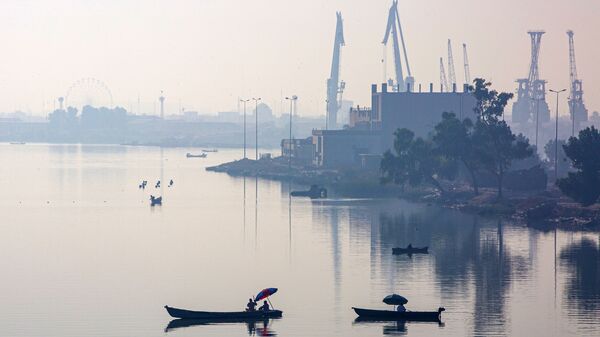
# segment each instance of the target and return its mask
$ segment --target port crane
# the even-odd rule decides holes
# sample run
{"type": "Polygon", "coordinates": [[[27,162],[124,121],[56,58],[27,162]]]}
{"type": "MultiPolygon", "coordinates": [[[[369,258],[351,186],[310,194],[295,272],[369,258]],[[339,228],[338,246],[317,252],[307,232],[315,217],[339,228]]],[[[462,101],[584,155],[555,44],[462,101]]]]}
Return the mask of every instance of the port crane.
{"type": "Polygon", "coordinates": [[[570,76],[570,96],[568,102],[572,124],[572,136],[574,136],[579,124],[588,120],[588,112],[583,101],[583,96],[582,81],[578,79],[575,59],[574,38],[574,32],[570,29],[567,33],[569,41],[569,54],[570,76]]]}
{"type": "Polygon", "coordinates": [[[469,62],[467,52],[467,47],[465,43],[463,43],[463,56],[465,83],[466,85],[470,85],[471,84],[471,80],[469,62]]]}
{"type": "Polygon", "coordinates": [[[444,58],[440,57],[440,81],[441,91],[443,92],[448,91],[448,86],[446,74],[444,67],[443,59],[444,58]]]}
{"type": "Polygon", "coordinates": [[[448,39],[448,77],[448,81],[447,85],[449,85],[448,90],[449,91],[450,91],[454,90],[454,86],[456,85],[456,76],[454,64],[454,60],[452,50],[451,41],[452,40],[448,39]]]}
{"type": "Polygon", "coordinates": [[[345,82],[340,80],[340,63],[341,47],[345,45],[343,30],[343,22],[341,12],[336,12],[337,21],[334,41],[333,56],[330,76],[327,81],[327,94],[326,125],[326,129],[335,129],[337,126],[337,113],[341,107],[342,95],[345,88],[345,82]]]}
{"type": "Polygon", "coordinates": [[[410,68],[402,29],[397,8],[398,0],[394,0],[389,10],[385,34],[382,42],[384,46],[387,46],[391,36],[393,46],[393,50],[395,70],[395,83],[393,79],[387,82],[392,85],[393,91],[404,91],[414,87],[414,79],[412,76],[410,68]],[[406,67],[407,77],[404,76],[400,51],[399,37],[401,42],[403,52],[404,60],[406,67]]]}

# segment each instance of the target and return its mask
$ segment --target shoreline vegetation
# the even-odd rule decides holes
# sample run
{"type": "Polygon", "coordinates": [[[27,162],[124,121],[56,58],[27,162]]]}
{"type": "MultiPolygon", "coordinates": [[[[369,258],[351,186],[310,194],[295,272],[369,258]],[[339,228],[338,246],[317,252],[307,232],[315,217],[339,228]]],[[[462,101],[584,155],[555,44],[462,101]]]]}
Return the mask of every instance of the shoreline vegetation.
{"type": "Polygon", "coordinates": [[[385,197],[394,196],[410,200],[439,204],[443,206],[483,215],[509,217],[536,229],[600,230],[600,158],[600,132],[592,126],[581,130],[577,137],[573,136],[563,143],[560,156],[558,152],[558,142],[547,144],[544,148],[548,161],[542,161],[537,150],[523,134],[515,135],[504,118],[504,109],[514,94],[493,90],[490,83],[478,77],[468,89],[476,99],[474,120],[458,117],[452,112],[443,112],[441,120],[427,137],[419,137],[411,130],[399,127],[394,133],[392,148],[384,152],[378,169],[347,169],[330,170],[304,165],[292,165],[291,158],[266,158],[256,161],[245,159],[207,168],[207,170],[242,176],[253,176],[310,185],[323,185],[338,194],[348,197],[385,197]],[[548,172],[553,172],[556,178],[552,185],[548,184],[548,172]]]}
{"type": "Polygon", "coordinates": [[[270,158],[257,160],[243,159],[205,168],[208,171],[224,173],[238,177],[256,177],[309,186],[315,184],[328,188],[334,195],[357,198],[375,198],[392,197],[441,206],[483,216],[489,216],[507,218],[529,227],[545,231],[555,229],[581,231],[600,231],[600,205],[583,206],[561,194],[557,188],[552,186],[545,191],[533,192],[519,192],[506,190],[502,198],[497,197],[495,188],[479,188],[479,194],[475,195],[467,183],[449,185],[445,194],[441,194],[434,187],[422,186],[413,187],[381,184],[378,172],[359,170],[321,170],[290,165],[285,157],[270,158]]]}

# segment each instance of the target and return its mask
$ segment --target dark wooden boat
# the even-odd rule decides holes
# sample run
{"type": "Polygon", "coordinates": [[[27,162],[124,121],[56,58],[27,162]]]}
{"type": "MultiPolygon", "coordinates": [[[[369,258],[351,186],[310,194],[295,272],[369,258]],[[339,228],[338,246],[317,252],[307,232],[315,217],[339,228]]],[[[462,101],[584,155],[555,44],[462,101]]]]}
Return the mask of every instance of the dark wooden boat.
{"type": "Polygon", "coordinates": [[[360,320],[389,321],[425,321],[438,322],[441,318],[441,313],[446,310],[441,307],[436,311],[427,312],[425,311],[410,311],[400,312],[388,310],[378,310],[357,308],[353,307],[353,309],[359,317],[360,320]]]}
{"type": "Polygon", "coordinates": [[[428,254],[428,247],[423,247],[419,248],[415,247],[408,247],[404,248],[392,248],[393,254],[397,255],[406,254],[410,255],[411,254],[428,254]]]}
{"type": "Polygon", "coordinates": [[[294,197],[308,197],[312,199],[325,198],[327,198],[327,189],[323,187],[320,187],[316,185],[311,185],[310,189],[305,191],[293,191],[289,194],[294,197]]]}
{"type": "Polygon", "coordinates": [[[278,310],[262,311],[258,310],[254,311],[226,312],[218,312],[196,311],[181,309],[165,306],[165,308],[171,317],[185,319],[200,320],[204,320],[208,323],[217,321],[243,322],[249,320],[258,320],[272,318],[280,318],[282,315],[282,311],[278,310]]]}

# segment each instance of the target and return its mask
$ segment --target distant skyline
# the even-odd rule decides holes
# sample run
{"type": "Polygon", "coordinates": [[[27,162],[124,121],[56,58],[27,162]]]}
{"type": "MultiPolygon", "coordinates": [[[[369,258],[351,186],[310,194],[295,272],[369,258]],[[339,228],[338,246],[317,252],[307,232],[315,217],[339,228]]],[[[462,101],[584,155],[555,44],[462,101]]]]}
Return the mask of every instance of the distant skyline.
{"type": "MultiPolygon", "coordinates": [[[[176,1],[26,1],[8,0],[0,3],[0,39],[3,43],[0,66],[1,113],[20,110],[37,114],[48,113],[73,82],[86,77],[98,78],[111,88],[114,104],[137,112],[138,95],[146,113],[158,113],[158,98],[164,89],[166,113],[176,112],[180,107],[205,113],[236,110],[238,97],[260,97],[278,114],[289,109],[283,98],[293,93],[299,96],[298,109],[301,115],[321,115],[325,113],[326,80],[330,71],[336,11],[342,11],[346,44],[342,51],[341,77],[347,84],[344,98],[362,106],[370,106],[370,84],[382,82],[382,41],[391,0],[364,1],[352,0],[336,0],[176,1]]],[[[540,58],[541,77],[554,89],[569,88],[569,74],[567,29],[574,29],[578,74],[584,85],[584,100],[590,113],[600,109],[600,68],[596,61],[600,56],[598,41],[600,0],[557,1],[527,0],[504,0],[501,4],[469,0],[400,0],[398,9],[405,35],[411,69],[418,83],[426,87],[431,81],[439,91],[439,57],[446,59],[447,38],[452,39],[457,80],[463,82],[462,43],[467,43],[472,77],[486,77],[499,90],[515,92],[515,79],[527,76],[530,56],[528,30],[545,29],[540,58]]],[[[561,114],[567,114],[566,94],[561,101],[561,114]]],[[[393,72],[392,59],[388,57],[388,78],[393,72]]],[[[547,101],[554,112],[553,97],[547,101]]]]}

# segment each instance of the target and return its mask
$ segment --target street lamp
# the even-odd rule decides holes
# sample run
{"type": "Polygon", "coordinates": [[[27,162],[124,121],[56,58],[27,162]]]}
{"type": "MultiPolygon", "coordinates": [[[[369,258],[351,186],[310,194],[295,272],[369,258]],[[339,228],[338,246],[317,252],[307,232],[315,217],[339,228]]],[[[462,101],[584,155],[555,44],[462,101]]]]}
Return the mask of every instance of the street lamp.
{"type": "Polygon", "coordinates": [[[243,158],[245,159],[247,158],[246,153],[246,104],[249,100],[250,99],[243,100],[245,99],[240,99],[240,102],[242,102],[244,107],[243,124],[244,122],[243,131],[243,135],[244,140],[243,142],[244,146],[243,151],[243,158]]]}
{"type": "Polygon", "coordinates": [[[251,99],[255,101],[255,160],[256,160],[260,159],[258,157],[258,103],[261,99],[260,97],[258,98],[253,98],[251,99]]]}
{"type": "Polygon", "coordinates": [[[290,101],[290,116],[289,114],[290,119],[289,124],[290,124],[289,129],[289,139],[288,146],[289,144],[288,155],[288,164],[290,171],[291,169],[292,145],[292,125],[293,107],[293,103],[299,98],[295,95],[291,96],[293,97],[285,97],[285,99],[290,101]]]}
{"type": "Polygon", "coordinates": [[[549,91],[555,93],[556,95],[556,117],[555,138],[555,183],[557,180],[558,165],[557,167],[558,160],[558,110],[559,94],[567,90],[563,89],[558,91],[550,89],[549,91]]]}

